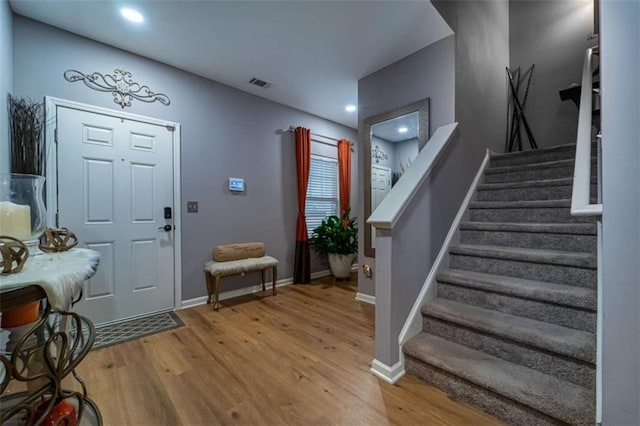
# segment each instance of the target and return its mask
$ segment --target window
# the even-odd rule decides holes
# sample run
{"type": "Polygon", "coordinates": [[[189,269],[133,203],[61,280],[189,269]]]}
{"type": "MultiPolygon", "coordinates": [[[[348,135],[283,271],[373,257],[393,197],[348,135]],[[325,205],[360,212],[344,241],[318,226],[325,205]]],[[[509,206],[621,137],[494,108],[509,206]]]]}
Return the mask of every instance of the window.
{"type": "Polygon", "coordinates": [[[338,208],[339,204],[338,195],[338,172],[337,159],[325,157],[311,154],[310,174],[307,192],[306,209],[305,213],[306,217],[308,235],[310,236],[315,228],[320,225],[321,221],[328,216],[338,214],[338,208]]]}

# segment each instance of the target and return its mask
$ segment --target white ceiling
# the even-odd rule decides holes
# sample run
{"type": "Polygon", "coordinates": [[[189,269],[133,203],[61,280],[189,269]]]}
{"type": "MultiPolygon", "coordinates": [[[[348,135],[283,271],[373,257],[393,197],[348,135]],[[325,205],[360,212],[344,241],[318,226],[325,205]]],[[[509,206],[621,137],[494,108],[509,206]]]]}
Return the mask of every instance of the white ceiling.
{"type": "Polygon", "coordinates": [[[356,128],[358,114],[345,112],[346,104],[357,104],[357,80],[451,34],[451,30],[428,0],[416,1],[284,1],[138,0],[125,1],[103,0],[10,0],[14,12],[98,41],[153,59],[262,97],[356,128]],[[139,10],[145,17],[144,24],[132,24],[121,17],[119,10],[124,5],[139,10]],[[247,83],[252,76],[273,83],[269,89],[261,89],[247,83]]]}
{"type": "Polygon", "coordinates": [[[413,139],[418,137],[418,112],[411,113],[375,124],[371,127],[372,135],[393,143],[400,142],[406,140],[413,139]],[[401,133],[397,130],[402,127],[407,128],[407,132],[401,133]]]}

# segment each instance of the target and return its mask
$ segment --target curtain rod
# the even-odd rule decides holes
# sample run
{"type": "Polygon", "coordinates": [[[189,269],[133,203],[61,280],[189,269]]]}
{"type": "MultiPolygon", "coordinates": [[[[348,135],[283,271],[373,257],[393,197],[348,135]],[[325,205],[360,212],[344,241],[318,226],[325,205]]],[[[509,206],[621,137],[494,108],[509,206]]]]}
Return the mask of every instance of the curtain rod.
{"type": "MultiPolygon", "coordinates": [[[[316,134],[312,132],[311,134],[313,140],[313,136],[317,136],[328,139],[338,142],[339,140],[335,138],[319,134],[316,134]]],[[[314,140],[315,142],[323,144],[330,146],[336,147],[338,145],[327,142],[316,140],[314,140]]],[[[295,132],[296,127],[292,125],[290,125],[287,131],[290,132],[295,132]]],[[[349,142],[352,149],[353,151],[353,143],[349,142]]]]}

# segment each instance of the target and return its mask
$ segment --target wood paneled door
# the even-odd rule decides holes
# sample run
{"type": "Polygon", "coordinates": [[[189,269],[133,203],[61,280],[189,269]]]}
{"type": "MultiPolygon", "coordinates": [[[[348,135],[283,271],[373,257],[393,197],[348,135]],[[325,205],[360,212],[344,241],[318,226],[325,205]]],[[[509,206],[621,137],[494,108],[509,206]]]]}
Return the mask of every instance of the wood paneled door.
{"type": "Polygon", "coordinates": [[[174,308],[174,293],[175,218],[173,165],[174,159],[173,128],[108,114],[57,106],[57,189],[58,225],[74,230],[82,246],[100,252],[101,260],[97,273],[86,285],[82,301],[74,308],[98,324],[174,308]]]}

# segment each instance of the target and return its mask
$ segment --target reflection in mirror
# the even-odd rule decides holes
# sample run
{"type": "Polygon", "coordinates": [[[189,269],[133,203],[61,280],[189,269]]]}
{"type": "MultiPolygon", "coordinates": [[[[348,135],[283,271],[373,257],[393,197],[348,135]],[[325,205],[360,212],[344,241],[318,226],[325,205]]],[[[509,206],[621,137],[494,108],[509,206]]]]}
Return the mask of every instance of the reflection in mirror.
{"type": "MultiPolygon", "coordinates": [[[[373,212],[392,187],[417,156],[419,151],[418,142],[418,111],[371,125],[372,162],[371,167],[371,211],[373,212]]],[[[372,228],[371,245],[375,249],[375,229],[372,228]]]]}
{"type": "MultiPolygon", "coordinates": [[[[428,99],[379,116],[371,117],[364,120],[364,126],[365,172],[365,216],[368,217],[378,206],[393,186],[410,166],[417,156],[421,148],[425,145],[429,134],[428,105],[428,99]]],[[[375,229],[366,224],[365,235],[365,255],[375,257],[375,229]]]]}

